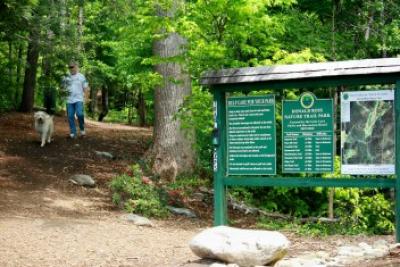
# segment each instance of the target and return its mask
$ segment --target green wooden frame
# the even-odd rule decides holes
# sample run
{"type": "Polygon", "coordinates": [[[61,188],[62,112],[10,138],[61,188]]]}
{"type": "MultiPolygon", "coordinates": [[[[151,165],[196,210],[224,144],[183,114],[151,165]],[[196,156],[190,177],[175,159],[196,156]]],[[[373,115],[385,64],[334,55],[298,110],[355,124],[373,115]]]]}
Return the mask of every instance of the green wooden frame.
{"type": "Polygon", "coordinates": [[[226,108],[225,98],[227,92],[249,92],[255,90],[281,90],[291,88],[306,88],[310,89],[323,87],[334,88],[341,85],[360,85],[383,84],[395,84],[395,95],[394,99],[395,107],[395,143],[396,159],[395,166],[396,178],[400,176],[400,156],[400,75],[397,73],[387,73],[366,76],[354,75],[336,77],[324,77],[305,79],[241,83],[221,84],[215,84],[209,85],[213,94],[216,115],[215,116],[215,124],[218,141],[213,141],[214,147],[214,225],[225,225],[227,222],[227,212],[226,187],[235,185],[246,186],[269,186],[298,187],[349,187],[372,188],[394,188],[396,193],[395,206],[396,241],[400,243],[400,179],[380,178],[344,178],[326,179],[314,177],[278,177],[264,176],[260,177],[248,176],[240,176],[230,177],[226,176],[226,108]]]}

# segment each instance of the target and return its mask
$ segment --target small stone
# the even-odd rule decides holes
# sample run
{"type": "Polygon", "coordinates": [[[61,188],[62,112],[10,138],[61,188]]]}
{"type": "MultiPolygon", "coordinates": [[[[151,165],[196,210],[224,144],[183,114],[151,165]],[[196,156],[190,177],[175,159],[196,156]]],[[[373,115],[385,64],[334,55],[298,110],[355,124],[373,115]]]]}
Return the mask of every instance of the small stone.
{"type": "Polygon", "coordinates": [[[100,157],[108,159],[114,159],[114,157],[111,153],[103,151],[95,151],[95,154],[100,157]]]}
{"type": "Polygon", "coordinates": [[[375,241],[372,246],[375,248],[378,247],[389,247],[389,245],[387,241],[382,239],[375,241]]]}
{"type": "Polygon", "coordinates": [[[167,206],[167,209],[174,214],[179,215],[183,215],[190,218],[196,218],[197,216],[191,210],[184,208],[178,208],[170,206],[167,206]]]}
{"type": "Polygon", "coordinates": [[[154,226],[153,224],[148,218],[134,214],[129,214],[124,216],[123,215],[123,219],[127,219],[126,220],[133,223],[138,226],[147,226],[151,227],[154,226]]]}
{"type": "Polygon", "coordinates": [[[400,248],[400,243],[394,243],[396,244],[391,244],[389,248],[391,249],[389,250],[395,250],[399,248],[400,248]]]}
{"type": "Polygon", "coordinates": [[[83,186],[93,187],[95,186],[95,182],[94,180],[91,176],[82,174],[77,174],[70,177],[69,181],[75,184],[83,186]]]}
{"type": "Polygon", "coordinates": [[[287,259],[279,261],[273,266],[276,267],[324,267],[328,266],[324,263],[321,263],[319,259],[309,259],[295,258],[293,259],[287,259]]]}
{"type": "Polygon", "coordinates": [[[204,194],[199,192],[194,193],[192,195],[192,199],[198,201],[203,201],[205,198],[204,194]]]}

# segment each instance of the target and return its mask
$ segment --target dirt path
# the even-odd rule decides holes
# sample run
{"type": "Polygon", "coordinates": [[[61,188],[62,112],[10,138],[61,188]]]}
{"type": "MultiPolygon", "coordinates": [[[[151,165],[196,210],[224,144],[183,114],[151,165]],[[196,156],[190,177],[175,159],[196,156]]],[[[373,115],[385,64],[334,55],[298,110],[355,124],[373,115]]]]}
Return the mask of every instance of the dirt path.
{"type": "MultiPolygon", "coordinates": [[[[66,138],[68,131],[66,117],[55,117],[56,132],[53,143],[41,149],[37,134],[32,130],[32,114],[11,113],[0,115],[0,266],[14,267],[31,266],[133,266],[137,267],[160,266],[176,266],[195,267],[209,265],[194,263],[198,258],[189,250],[188,243],[193,236],[212,223],[209,219],[194,220],[174,217],[161,221],[154,221],[156,226],[152,228],[140,227],[131,224],[121,218],[123,212],[112,206],[110,193],[107,184],[114,175],[123,171],[127,166],[141,157],[151,141],[151,129],[87,121],[87,135],[84,139],[70,140],[66,138]],[[90,189],[71,184],[68,180],[72,174],[89,174],[97,180],[97,187],[90,189]],[[107,151],[116,156],[115,160],[102,159],[95,155],[95,151],[107,151]]],[[[394,242],[394,236],[372,237],[361,236],[353,237],[332,236],[324,238],[300,237],[290,233],[285,233],[293,244],[288,255],[297,255],[305,251],[321,250],[330,251],[343,244],[371,243],[376,239],[385,239],[390,242],[394,242]]],[[[381,259],[364,266],[391,266],[397,259],[381,259]]]]}
{"type": "Polygon", "coordinates": [[[67,140],[68,129],[65,117],[55,117],[55,131],[54,142],[40,149],[39,138],[32,128],[32,115],[14,113],[0,115],[0,266],[178,266],[196,258],[190,251],[187,244],[191,237],[199,231],[201,225],[193,221],[176,218],[163,221],[155,221],[155,227],[149,228],[137,227],[120,218],[123,212],[113,208],[107,183],[114,175],[123,171],[128,165],[142,156],[151,139],[151,130],[149,129],[87,121],[87,136],[83,139],[67,140]],[[98,184],[93,190],[71,184],[68,180],[72,174],[88,174],[95,178],[98,184]],[[115,160],[102,159],[95,155],[95,151],[107,151],[116,156],[115,160]]]}
{"type": "Polygon", "coordinates": [[[198,259],[191,252],[187,244],[194,234],[199,228],[194,225],[188,229],[180,228],[175,225],[169,225],[168,222],[156,221],[156,226],[151,228],[134,226],[121,220],[118,216],[111,215],[106,217],[78,219],[61,217],[39,218],[24,217],[0,218],[0,227],[1,231],[0,240],[0,266],[6,267],[11,266],[114,266],[136,266],[140,267],[159,266],[184,266],[188,261],[198,259]]]}

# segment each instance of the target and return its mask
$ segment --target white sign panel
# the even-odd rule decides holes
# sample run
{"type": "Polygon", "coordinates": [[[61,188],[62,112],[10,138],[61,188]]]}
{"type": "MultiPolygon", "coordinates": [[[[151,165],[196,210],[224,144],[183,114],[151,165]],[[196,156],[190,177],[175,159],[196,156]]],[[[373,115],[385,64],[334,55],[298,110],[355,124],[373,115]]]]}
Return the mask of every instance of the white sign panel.
{"type": "Polygon", "coordinates": [[[394,115],[394,90],[380,90],[378,91],[368,91],[346,92],[341,92],[341,174],[366,175],[390,175],[395,173],[395,138],[394,115]]]}

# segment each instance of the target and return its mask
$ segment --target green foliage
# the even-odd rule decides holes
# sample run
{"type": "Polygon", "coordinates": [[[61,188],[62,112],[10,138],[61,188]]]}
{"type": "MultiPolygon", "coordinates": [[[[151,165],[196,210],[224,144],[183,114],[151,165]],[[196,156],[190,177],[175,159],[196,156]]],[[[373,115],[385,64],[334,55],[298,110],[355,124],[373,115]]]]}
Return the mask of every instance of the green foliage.
{"type": "Polygon", "coordinates": [[[378,190],[345,189],[341,188],[336,188],[335,193],[335,211],[336,215],[344,220],[342,224],[350,225],[351,227],[359,230],[376,234],[386,234],[394,232],[394,202],[387,198],[383,193],[378,190]]]}
{"type": "Polygon", "coordinates": [[[175,182],[170,183],[166,186],[170,189],[176,189],[181,190],[187,193],[187,194],[191,194],[193,192],[197,189],[203,186],[207,188],[211,186],[209,179],[205,179],[197,176],[181,176],[177,178],[175,182]]]}
{"type": "MultiPolygon", "coordinates": [[[[280,221],[275,222],[267,219],[263,219],[259,222],[261,226],[274,229],[277,228],[283,229],[292,228],[298,233],[323,235],[328,234],[354,234],[359,233],[382,234],[391,234],[394,230],[394,202],[386,191],[374,189],[344,188],[334,188],[334,212],[335,218],[339,218],[339,222],[326,224],[321,222],[301,224],[294,219],[294,222],[280,221]]],[[[242,201],[250,205],[256,206],[265,210],[291,215],[295,218],[320,217],[326,217],[328,204],[328,189],[320,187],[312,188],[257,188],[233,187],[228,192],[236,199],[242,201]]],[[[340,174],[340,157],[336,157],[335,162],[334,173],[330,174],[324,174],[323,177],[328,179],[337,177],[350,178],[340,174]]]]}
{"type": "Polygon", "coordinates": [[[186,99],[185,102],[180,109],[177,117],[181,122],[181,127],[185,130],[195,129],[196,142],[195,147],[198,157],[198,168],[206,170],[211,175],[212,150],[211,135],[213,125],[212,104],[212,96],[210,93],[199,86],[193,86],[193,95],[186,99]]]}
{"type": "Polygon", "coordinates": [[[318,222],[306,223],[302,223],[298,220],[292,220],[274,219],[266,217],[262,217],[257,221],[257,226],[263,229],[277,231],[288,231],[293,232],[302,236],[316,236],[314,237],[333,235],[353,235],[365,233],[365,232],[358,228],[354,228],[348,225],[344,225],[340,223],[328,223],[318,222]]]}
{"type": "Polygon", "coordinates": [[[167,215],[167,211],[162,203],[161,203],[159,194],[156,188],[149,184],[144,183],[142,179],[143,175],[139,165],[131,165],[129,173],[116,176],[110,183],[110,187],[113,193],[112,199],[114,204],[124,207],[128,212],[143,214],[145,216],[152,216],[161,217],[167,215]]]}

